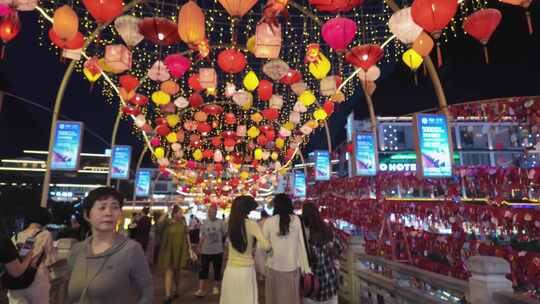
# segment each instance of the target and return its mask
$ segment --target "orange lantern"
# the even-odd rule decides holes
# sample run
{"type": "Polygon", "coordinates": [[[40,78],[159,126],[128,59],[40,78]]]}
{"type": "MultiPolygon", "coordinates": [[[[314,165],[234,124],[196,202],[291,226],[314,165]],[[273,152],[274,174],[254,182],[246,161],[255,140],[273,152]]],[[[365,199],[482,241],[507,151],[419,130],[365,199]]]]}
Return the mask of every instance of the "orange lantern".
{"type": "Polygon", "coordinates": [[[132,59],[131,53],[126,46],[121,44],[116,45],[107,45],[105,51],[105,64],[115,73],[120,73],[127,70],[131,69],[132,59]]]}
{"type": "Polygon", "coordinates": [[[74,39],[78,32],[78,17],[74,10],[68,5],[64,5],[55,10],[53,17],[53,24],[52,29],[61,40],[68,41],[74,39]]]}
{"type": "Polygon", "coordinates": [[[105,24],[113,21],[117,17],[121,15],[123,11],[124,4],[122,0],[109,0],[105,1],[101,0],[83,0],[82,2],[88,11],[94,18],[98,23],[105,24]]]}
{"type": "Polygon", "coordinates": [[[171,80],[168,80],[164,82],[160,85],[161,92],[162,91],[172,96],[177,94],[178,93],[180,89],[179,85],[175,82],[171,80]]]}
{"type": "MultiPolygon", "coordinates": [[[[429,55],[434,46],[434,44],[433,40],[427,33],[423,32],[422,33],[414,42],[412,48],[419,54],[423,57],[425,57],[429,55]]],[[[441,60],[438,61],[441,62],[441,60]]]]}
{"type": "Polygon", "coordinates": [[[229,14],[232,17],[242,17],[256,4],[257,0],[218,0],[220,3],[225,9],[229,14]]]}
{"type": "Polygon", "coordinates": [[[194,0],[190,0],[180,8],[178,20],[178,33],[182,41],[189,45],[196,45],[205,39],[205,18],[204,13],[194,0]]]}
{"type": "Polygon", "coordinates": [[[201,86],[203,89],[212,88],[216,88],[217,86],[217,74],[214,68],[200,68],[199,73],[199,82],[201,86]]]}
{"type": "Polygon", "coordinates": [[[207,115],[206,113],[202,111],[199,111],[194,114],[194,119],[199,122],[205,122],[207,119],[207,115]]]}
{"type": "Polygon", "coordinates": [[[256,30],[255,52],[254,55],[258,58],[269,58],[271,59],[280,57],[279,56],[282,42],[281,25],[274,26],[266,22],[262,22],[257,25],[256,30]]]}

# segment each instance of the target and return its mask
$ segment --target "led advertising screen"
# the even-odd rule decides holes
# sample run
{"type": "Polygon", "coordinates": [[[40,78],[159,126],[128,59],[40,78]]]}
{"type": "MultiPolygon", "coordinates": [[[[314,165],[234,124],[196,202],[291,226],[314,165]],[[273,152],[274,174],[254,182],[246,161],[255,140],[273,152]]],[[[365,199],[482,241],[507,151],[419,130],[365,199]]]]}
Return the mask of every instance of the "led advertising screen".
{"type": "Polygon", "coordinates": [[[306,180],[304,172],[298,171],[296,171],[294,177],[294,196],[297,197],[301,198],[306,196],[306,180]]]}
{"type": "Polygon", "coordinates": [[[331,169],[330,162],[330,155],[328,151],[322,150],[318,150],[320,151],[314,151],[315,155],[315,180],[318,181],[323,181],[330,180],[331,174],[330,167],[331,169]]]}
{"type": "Polygon", "coordinates": [[[419,176],[428,178],[439,177],[450,177],[452,174],[452,146],[450,141],[447,118],[445,115],[431,114],[416,114],[414,122],[416,140],[415,140],[417,156],[417,171],[419,176]]]}
{"type": "Polygon", "coordinates": [[[131,150],[132,152],[131,146],[118,145],[113,148],[112,152],[110,169],[111,179],[129,179],[129,173],[131,157],[131,150]]]}
{"type": "Polygon", "coordinates": [[[361,176],[375,176],[377,172],[377,154],[376,147],[375,138],[373,133],[358,133],[355,138],[354,147],[354,159],[355,169],[356,175],[361,176]]]}
{"type": "Polygon", "coordinates": [[[135,191],[137,197],[148,197],[150,194],[150,187],[151,183],[152,171],[148,169],[141,169],[137,172],[136,176],[135,191]]]}
{"type": "Polygon", "coordinates": [[[58,121],[55,127],[55,134],[50,168],[53,170],[57,170],[74,171],[78,170],[80,158],[80,152],[82,144],[83,130],[83,126],[82,122],[66,121],[58,121]]]}

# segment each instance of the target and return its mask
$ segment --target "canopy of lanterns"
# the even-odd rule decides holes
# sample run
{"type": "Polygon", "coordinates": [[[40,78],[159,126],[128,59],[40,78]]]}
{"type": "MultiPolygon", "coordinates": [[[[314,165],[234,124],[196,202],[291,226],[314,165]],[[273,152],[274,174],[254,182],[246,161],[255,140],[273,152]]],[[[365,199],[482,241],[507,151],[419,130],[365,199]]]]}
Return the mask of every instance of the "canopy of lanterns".
{"type": "MultiPolygon", "coordinates": [[[[458,0],[414,0],[410,6],[393,13],[383,2],[364,4],[362,0],[315,0],[303,1],[275,0],[191,0],[178,4],[174,1],[135,1],[125,3],[121,0],[42,1],[32,0],[0,0],[0,37],[5,45],[16,36],[21,27],[17,12],[38,9],[51,20],[42,20],[47,38],[67,59],[79,60],[79,68],[92,85],[106,75],[110,82],[103,85],[105,95],[118,95],[121,100],[120,110],[132,119],[136,133],[144,136],[158,165],[164,174],[172,174],[178,179],[183,192],[229,193],[238,189],[256,194],[260,188],[267,189],[276,183],[275,173],[284,171],[315,129],[322,125],[338,104],[354,93],[360,80],[368,94],[372,94],[381,73],[377,65],[381,60],[393,60],[397,55],[413,70],[418,69],[437,43],[438,63],[442,64],[440,41],[450,25],[454,28],[456,16],[460,18],[464,30],[485,46],[502,18],[497,9],[480,8],[471,15],[466,1],[458,5],[458,0]],[[342,84],[354,70],[357,76],[346,87],[342,84]],[[389,44],[383,42],[393,37],[398,39],[389,44]]],[[[511,1],[527,9],[529,3],[511,1]]],[[[474,8],[483,7],[482,3],[475,1],[474,8]]]]}

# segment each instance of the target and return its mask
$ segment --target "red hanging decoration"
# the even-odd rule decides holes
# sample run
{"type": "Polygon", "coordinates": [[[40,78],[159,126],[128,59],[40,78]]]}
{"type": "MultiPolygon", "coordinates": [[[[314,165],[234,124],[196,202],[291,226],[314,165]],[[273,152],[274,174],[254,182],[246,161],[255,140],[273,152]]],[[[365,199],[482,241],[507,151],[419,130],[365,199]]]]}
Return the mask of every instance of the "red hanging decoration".
{"type": "MultiPolygon", "coordinates": [[[[15,38],[18,34],[20,30],[21,24],[18,15],[19,14],[15,11],[0,20],[0,39],[6,44],[15,38]]],[[[0,52],[0,59],[3,59],[5,54],[5,45],[3,45],[0,52]]]]}
{"type": "Polygon", "coordinates": [[[349,63],[353,65],[366,71],[371,67],[376,64],[383,57],[384,53],[382,48],[378,45],[362,45],[352,48],[345,56],[345,60],[349,63]]]}
{"type": "Polygon", "coordinates": [[[146,39],[155,44],[163,46],[178,44],[181,42],[178,32],[177,24],[165,18],[159,17],[148,17],[142,19],[139,24],[139,29],[141,33],[146,39]]]}
{"type": "Polygon", "coordinates": [[[489,56],[488,51],[486,46],[490,39],[492,35],[498,26],[502,18],[502,16],[499,10],[489,8],[491,9],[482,9],[474,13],[466,18],[463,23],[463,27],[465,32],[473,37],[477,40],[483,45],[485,61],[487,63],[489,63],[489,56]]]}
{"type": "Polygon", "coordinates": [[[240,51],[235,49],[227,49],[222,51],[218,55],[217,62],[219,67],[226,73],[232,73],[234,74],[243,71],[247,64],[247,61],[244,54],[240,51]]]}
{"type": "Polygon", "coordinates": [[[107,24],[113,21],[117,17],[121,15],[123,11],[124,4],[122,0],[109,0],[105,1],[101,0],[83,0],[84,5],[88,11],[97,22],[101,24],[107,24]]]}

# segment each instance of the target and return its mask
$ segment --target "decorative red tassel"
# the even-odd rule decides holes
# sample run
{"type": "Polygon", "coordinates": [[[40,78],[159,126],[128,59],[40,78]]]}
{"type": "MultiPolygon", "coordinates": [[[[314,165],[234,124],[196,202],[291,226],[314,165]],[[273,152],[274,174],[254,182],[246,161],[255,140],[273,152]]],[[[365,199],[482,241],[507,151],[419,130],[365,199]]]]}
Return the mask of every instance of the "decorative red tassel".
{"type": "Polygon", "coordinates": [[[442,52],[440,46],[440,42],[437,41],[437,56],[438,64],[438,68],[442,67],[443,63],[442,52]]]}
{"type": "Polygon", "coordinates": [[[528,26],[529,34],[532,35],[533,33],[533,27],[531,17],[530,11],[526,11],[526,15],[528,26]]]}

